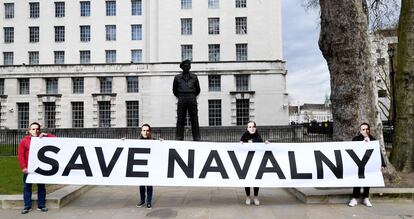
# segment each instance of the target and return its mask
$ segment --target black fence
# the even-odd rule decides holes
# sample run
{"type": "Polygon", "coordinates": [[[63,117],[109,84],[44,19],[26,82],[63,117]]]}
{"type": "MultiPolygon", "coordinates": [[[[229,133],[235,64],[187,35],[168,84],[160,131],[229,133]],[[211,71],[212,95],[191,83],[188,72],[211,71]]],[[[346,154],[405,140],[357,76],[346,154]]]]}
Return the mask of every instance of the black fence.
{"type": "MultiPolygon", "coordinates": [[[[332,141],[332,124],[310,125],[305,124],[303,125],[277,126],[262,126],[258,127],[258,131],[264,139],[274,143],[327,142],[332,141]]],[[[104,138],[119,139],[123,138],[132,139],[137,139],[139,136],[140,128],[88,128],[76,129],[72,128],[70,129],[45,129],[44,132],[52,133],[59,137],[86,138],[104,138]]],[[[202,141],[215,142],[238,142],[241,136],[246,129],[246,126],[232,126],[228,127],[200,127],[202,141]]],[[[17,153],[17,147],[20,141],[27,133],[23,130],[0,130],[0,156],[15,156],[17,153]]],[[[168,140],[175,140],[175,127],[153,127],[153,137],[168,140]]],[[[392,128],[388,127],[384,127],[384,134],[385,144],[387,148],[392,148],[392,128]]],[[[186,128],[184,140],[192,140],[191,132],[191,128],[186,128]]]]}

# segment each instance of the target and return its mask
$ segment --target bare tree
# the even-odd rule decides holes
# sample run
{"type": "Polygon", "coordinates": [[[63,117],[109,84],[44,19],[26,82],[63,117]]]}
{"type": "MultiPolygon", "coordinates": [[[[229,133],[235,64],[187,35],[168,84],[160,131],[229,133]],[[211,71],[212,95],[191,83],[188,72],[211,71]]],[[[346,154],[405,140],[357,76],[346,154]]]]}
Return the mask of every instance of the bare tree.
{"type": "Polygon", "coordinates": [[[395,133],[393,143],[393,148],[391,156],[391,160],[397,170],[405,172],[414,172],[414,83],[414,32],[414,0],[402,0],[401,10],[398,30],[397,73],[395,79],[396,114],[395,133]]]}

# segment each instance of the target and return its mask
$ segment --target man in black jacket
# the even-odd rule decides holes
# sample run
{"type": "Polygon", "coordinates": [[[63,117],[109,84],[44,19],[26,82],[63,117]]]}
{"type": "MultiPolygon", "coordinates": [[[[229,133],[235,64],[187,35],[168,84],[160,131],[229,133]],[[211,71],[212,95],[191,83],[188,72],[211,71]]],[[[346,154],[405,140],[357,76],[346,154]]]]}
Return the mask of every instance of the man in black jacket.
{"type": "MultiPolygon", "coordinates": [[[[370,136],[370,127],[368,123],[362,123],[360,126],[360,134],[352,139],[352,141],[363,141],[367,142],[371,141],[376,140],[371,134],[370,136]]],[[[352,198],[348,204],[351,208],[352,207],[356,206],[358,202],[356,201],[360,198],[361,194],[361,187],[354,187],[353,190],[352,198]]],[[[372,205],[368,197],[369,195],[369,191],[370,187],[363,187],[363,191],[362,196],[363,200],[362,203],[368,207],[372,207],[372,205]]],[[[383,171],[384,167],[386,166],[383,157],[382,152],[381,155],[381,170],[383,171]]]]}
{"type": "Polygon", "coordinates": [[[199,129],[198,116],[197,101],[197,97],[200,92],[200,88],[198,79],[195,74],[190,73],[191,65],[191,60],[185,60],[181,62],[180,67],[183,71],[182,73],[175,76],[173,84],[173,91],[174,95],[178,98],[177,109],[176,139],[177,140],[184,140],[184,128],[186,116],[188,111],[190,118],[192,130],[192,133],[194,141],[200,141],[201,139],[199,129]]]}

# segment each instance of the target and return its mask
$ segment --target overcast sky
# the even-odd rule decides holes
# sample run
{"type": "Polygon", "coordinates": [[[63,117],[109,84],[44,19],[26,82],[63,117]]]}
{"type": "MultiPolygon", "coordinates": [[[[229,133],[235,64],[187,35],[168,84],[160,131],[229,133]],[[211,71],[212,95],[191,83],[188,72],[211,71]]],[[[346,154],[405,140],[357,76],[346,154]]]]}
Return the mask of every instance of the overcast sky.
{"type": "Polygon", "coordinates": [[[306,11],[301,5],[301,0],[282,0],[282,16],[283,25],[282,29],[283,37],[283,58],[286,62],[286,69],[288,70],[287,79],[287,90],[289,94],[289,99],[292,104],[315,103],[324,103],[325,95],[330,93],[330,81],[328,68],[326,62],[321,53],[318,46],[319,30],[319,15],[317,10],[306,11]]]}

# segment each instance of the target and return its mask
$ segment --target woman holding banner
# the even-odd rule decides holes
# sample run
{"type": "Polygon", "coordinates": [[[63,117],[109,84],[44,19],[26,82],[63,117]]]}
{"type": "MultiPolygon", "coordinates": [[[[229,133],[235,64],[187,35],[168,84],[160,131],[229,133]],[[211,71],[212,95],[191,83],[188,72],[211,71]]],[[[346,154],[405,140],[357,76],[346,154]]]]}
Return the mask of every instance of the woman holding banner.
{"type": "MultiPolygon", "coordinates": [[[[142,207],[145,203],[146,200],[146,205],[147,209],[151,209],[152,207],[152,200],[153,190],[153,186],[147,186],[139,186],[140,196],[140,202],[135,206],[139,208],[142,207]],[[145,189],[147,194],[145,195],[145,189]]],[[[152,136],[152,132],[151,127],[149,124],[143,124],[141,128],[140,137],[140,139],[147,140],[153,140],[152,136]]]]}
{"type": "MultiPolygon", "coordinates": [[[[253,121],[249,121],[247,125],[247,131],[245,131],[241,137],[240,142],[243,143],[256,143],[263,142],[263,140],[256,128],[256,123],[253,121]]],[[[255,187],[253,188],[254,196],[253,201],[256,206],[260,205],[260,202],[258,198],[259,187],[255,187]]],[[[246,199],[245,203],[247,204],[245,205],[250,205],[251,203],[250,191],[250,187],[245,187],[246,199]]],[[[265,142],[268,143],[268,141],[265,142]]]]}
{"type": "MultiPolygon", "coordinates": [[[[363,141],[367,142],[371,141],[376,140],[371,134],[370,136],[370,125],[367,123],[362,123],[359,128],[359,135],[354,137],[351,141],[363,141]]],[[[352,207],[356,206],[361,195],[361,187],[354,187],[353,190],[352,198],[348,204],[351,208],[352,207]]],[[[368,197],[369,197],[369,193],[370,187],[363,187],[363,191],[362,196],[363,200],[362,202],[365,206],[370,207],[372,207],[372,205],[368,197]]],[[[383,170],[385,166],[386,166],[381,152],[381,170],[383,170]]]]}

